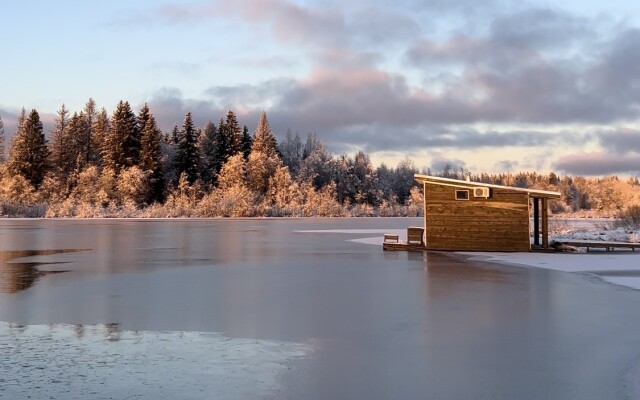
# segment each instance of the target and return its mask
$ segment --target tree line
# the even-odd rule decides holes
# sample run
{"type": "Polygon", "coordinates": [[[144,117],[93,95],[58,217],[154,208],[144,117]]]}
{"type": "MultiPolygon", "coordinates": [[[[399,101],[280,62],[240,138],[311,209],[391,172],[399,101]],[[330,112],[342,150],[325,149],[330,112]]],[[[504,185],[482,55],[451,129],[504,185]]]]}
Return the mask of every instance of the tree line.
{"type": "MultiPolygon", "coordinates": [[[[136,114],[127,101],[120,101],[110,116],[104,108],[98,109],[94,100],[90,98],[81,111],[72,113],[63,105],[59,108],[52,131],[45,133],[37,110],[22,111],[5,160],[3,123],[0,118],[0,215],[97,217],[102,216],[176,217],[181,216],[349,216],[353,215],[416,216],[422,212],[422,194],[413,177],[416,173],[433,174],[428,170],[419,171],[411,160],[406,158],[393,168],[383,164],[374,168],[368,155],[362,150],[351,156],[345,154],[337,156],[328,151],[324,141],[311,132],[303,139],[289,130],[279,143],[263,111],[252,135],[246,125],[241,125],[233,111],[229,111],[215,123],[210,119],[202,128],[194,125],[191,113],[187,112],[181,126],[174,126],[170,132],[161,132],[147,103],[136,114]]],[[[533,173],[471,174],[467,170],[448,167],[434,175],[463,179],[470,175],[472,180],[498,184],[560,191],[564,198],[552,204],[552,212],[576,212],[588,210],[614,212],[640,202],[637,177],[626,180],[610,177],[597,179],[533,173]]]]}

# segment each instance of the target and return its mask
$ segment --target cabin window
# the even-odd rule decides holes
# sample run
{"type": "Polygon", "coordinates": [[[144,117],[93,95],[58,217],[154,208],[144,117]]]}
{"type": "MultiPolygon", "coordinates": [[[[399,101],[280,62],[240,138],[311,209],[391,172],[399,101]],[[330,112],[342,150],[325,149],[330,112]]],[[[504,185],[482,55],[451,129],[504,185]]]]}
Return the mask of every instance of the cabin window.
{"type": "Polygon", "coordinates": [[[456,190],[455,193],[455,199],[458,200],[469,200],[470,197],[469,190],[456,190]]]}

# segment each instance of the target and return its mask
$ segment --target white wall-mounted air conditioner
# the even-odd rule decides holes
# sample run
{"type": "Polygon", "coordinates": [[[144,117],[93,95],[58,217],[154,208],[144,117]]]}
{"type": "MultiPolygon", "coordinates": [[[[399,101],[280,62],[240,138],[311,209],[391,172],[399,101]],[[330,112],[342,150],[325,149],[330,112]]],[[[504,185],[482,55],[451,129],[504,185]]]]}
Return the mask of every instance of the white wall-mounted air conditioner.
{"type": "Polygon", "coordinates": [[[490,192],[489,188],[485,187],[478,187],[473,189],[473,193],[474,197],[479,198],[486,198],[490,197],[490,192]]]}

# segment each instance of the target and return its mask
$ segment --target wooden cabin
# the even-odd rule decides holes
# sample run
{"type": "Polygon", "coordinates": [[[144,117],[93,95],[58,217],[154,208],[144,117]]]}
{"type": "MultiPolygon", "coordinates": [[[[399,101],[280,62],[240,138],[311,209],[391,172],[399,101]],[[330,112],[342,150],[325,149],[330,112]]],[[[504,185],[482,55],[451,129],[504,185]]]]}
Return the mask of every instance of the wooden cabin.
{"type": "Polygon", "coordinates": [[[556,192],[488,184],[422,175],[415,175],[415,179],[424,185],[424,248],[434,250],[479,251],[529,251],[533,248],[548,248],[548,200],[560,198],[560,193],[556,192]],[[530,216],[533,216],[533,244],[531,238],[530,216]]]}

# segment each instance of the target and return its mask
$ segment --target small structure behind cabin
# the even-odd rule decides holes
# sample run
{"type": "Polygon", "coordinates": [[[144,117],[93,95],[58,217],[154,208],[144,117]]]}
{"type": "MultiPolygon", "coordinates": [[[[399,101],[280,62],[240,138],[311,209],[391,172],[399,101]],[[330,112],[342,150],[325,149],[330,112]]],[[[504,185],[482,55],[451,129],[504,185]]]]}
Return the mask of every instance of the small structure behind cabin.
{"type": "Polygon", "coordinates": [[[529,251],[533,248],[548,248],[548,199],[560,199],[560,193],[548,191],[488,184],[422,175],[415,175],[415,179],[424,185],[424,248],[432,250],[478,251],[529,251]],[[533,215],[533,244],[531,240],[530,215],[533,215]]]}

